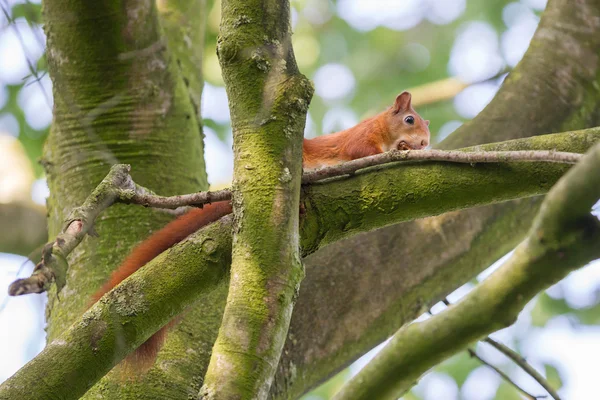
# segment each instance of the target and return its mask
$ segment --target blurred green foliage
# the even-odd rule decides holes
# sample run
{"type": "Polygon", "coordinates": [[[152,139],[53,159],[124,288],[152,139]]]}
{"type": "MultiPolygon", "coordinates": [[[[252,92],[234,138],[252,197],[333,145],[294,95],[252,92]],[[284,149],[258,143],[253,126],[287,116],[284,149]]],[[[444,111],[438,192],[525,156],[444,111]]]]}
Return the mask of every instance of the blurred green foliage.
{"type": "MultiPolygon", "coordinates": [[[[19,132],[18,137],[31,161],[36,176],[40,177],[43,173],[42,167],[38,162],[42,154],[42,147],[48,133],[49,127],[40,130],[32,127],[27,121],[24,111],[18,101],[19,95],[26,86],[39,84],[38,79],[42,78],[48,71],[44,55],[38,60],[32,60],[28,53],[26,44],[22,43],[21,50],[25,53],[29,67],[29,74],[23,77],[22,83],[5,85],[8,93],[8,98],[4,106],[0,108],[0,115],[12,115],[19,124],[19,132]]],[[[6,22],[0,26],[0,34],[11,30],[22,40],[21,30],[39,25],[42,19],[41,4],[35,4],[28,1],[14,5],[9,9],[7,3],[1,0],[0,4],[2,13],[6,22]],[[25,21],[28,27],[22,26],[25,21]]]]}
{"type": "MultiPolygon", "coordinates": [[[[350,70],[355,80],[350,94],[331,101],[315,94],[309,110],[317,134],[329,133],[332,128],[323,124],[326,114],[333,108],[344,108],[353,111],[357,119],[376,113],[391,103],[396,95],[402,90],[449,77],[449,63],[455,39],[463,27],[475,21],[487,24],[500,36],[507,30],[503,16],[508,4],[515,4],[514,0],[467,0],[465,9],[457,18],[444,25],[437,25],[425,19],[409,30],[396,30],[381,26],[365,31],[359,31],[341,17],[337,9],[338,2],[329,0],[292,0],[295,25],[293,40],[296,58],[301,71],[312,79],[320,68],[331,63],[342,65],[350,70]],[[307,7],[312,7],[321,19],[318,24],[305,16],[307,7]]],[[[20,127],[18,138],[24,146],[38,177],[44,173],[38,163],[49,128],[38,130],[30,126],[18,100],[20,92],[28,85],[38,84],[37,80],[48,72],[44,58],[32,61],[30,76],[25,76],[22,83],[6,85],[8,96],[6,103],[0,109],[0,116],[7,114],[13,115],[20,127]]],[[[538,298],[531,312],[532,326],[543,327],[553,318],[559,315],[567,315],[574,324],[595,325],[600,324],[600,295],[591,306],[580,308],[571,306],[564,298],[542,294],[538,298]]],[[[208,30],[204,61],[204,72],[207,83],[219,87],[223,86],[215,50],[220,14],[220,0],[209,1],[208,30]]],[[[460,390],[480,363],[465,352],[461,352],[435,368],[436,372],[451,377],[460,390]]],[[[419,108],[420,114],[431,121],[432,134],[436,135],[447,121],[466,121],[457,113],[453,102],[449,100],[419,108]]],[[[20,19],[35,27],[42,23],[41,5],[25,1],[14,5],[11,10],[4,9],[9,24],[2,26],[0,33],[13,28],[15,20],[20,19]]],[[[303,398],[313,400],[331,398],[349,377],[351,373],[346,369],[303,398]]],[[[229,123],[205,117],[203,124],[215,131],[221,140],[228,140],[231,134],[229,123]]],[[[498,388],[495,399],[520,400],[522,396],[509,384],[502,382],[498,388]]],[[[556,367],[545,363],[545,374],[554,387],[562,387],[561,374],[556,367]]],[[[405,400],[418,400],[423,398],[417,389],[405,396],[405,400]]],[[[520,338],[515,338],[515,344],[519,348],[520,338]]],[[[539,16],[540,10],[533,10],[539,16]]]]}

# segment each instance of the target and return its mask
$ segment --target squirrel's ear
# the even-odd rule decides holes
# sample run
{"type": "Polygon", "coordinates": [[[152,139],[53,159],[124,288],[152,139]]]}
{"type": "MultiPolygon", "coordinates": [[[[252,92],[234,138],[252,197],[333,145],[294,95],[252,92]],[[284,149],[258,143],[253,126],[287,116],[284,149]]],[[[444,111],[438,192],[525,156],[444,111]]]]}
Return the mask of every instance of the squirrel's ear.
{"type": "Polygon", "coordinates": [[[411,94],[405,91],[396,97],[396,98],[393,109],[395,113],[406,110],[410,109],[411,105],[411,94]]]}

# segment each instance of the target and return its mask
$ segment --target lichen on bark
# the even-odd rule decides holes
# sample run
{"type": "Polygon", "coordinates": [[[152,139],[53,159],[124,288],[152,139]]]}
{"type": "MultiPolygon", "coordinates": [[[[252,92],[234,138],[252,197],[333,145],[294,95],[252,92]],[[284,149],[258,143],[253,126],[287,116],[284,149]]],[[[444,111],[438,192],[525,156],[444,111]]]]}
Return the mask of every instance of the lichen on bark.
{"type": "MultiPolygon", "coordinates": [[[[59,232],[67,215],[84,200],[107,173],[111,165],[118,162],[132,164],[135,181],[161,194],[169,195],[207,189],[201,132],[186,86],[159,23],[155,2],[146,0],[97,2],[81,2],[69,0],[50,0],[44,2],[45,30],[48,38],[47,53],[54,94],[54,119],[44,151],[43,159],[51,195],[48,201],[50,239],[59,232]]],[[[168,214],[138,207],[116,205],[99,217],[95,227],[100,239],[88,237],[70,256],[66,287],[58,294],[54,288],[49,294],[47,340],[52,341],[89,306],[90,296],[135,244],[172,218],[168,214]]]]}
{"type": "Polygon", "coordinates": [[[222,18],[217,49],[229,100],[234,140],[234,181],[232,186],[234,217],[231,279],[221,327],[214,346],[201,394],[205,399],[263,399],[267,397],[285,339],[297,291],[304,274],[299,253],[298,218],[304,124],[313,89],[309,81],[299,73],[292,51],[289,2],[224,0],[222,4],[222,18]]]}
{"type": "MultiPolygon", "coordinates": [[[[524,199],[515,203],[451,213],[441,217],[401,224],[330,245],[306,261],[311,274],[303,285],[271,396],[278,398],[295,398],[363,354],[431,304],[476,274],[515,245],[523,237],[539,204],[539,199],[524,199]]],[[[144,147],[139,136],[133,135],[120,119],[121,113],[105,114],[119,100],[129,109],[134,98],[118,99],[133,63],[105,57],[120,52],[124,45],[115,31],[122,23],[124,4],[45,2],[50,65],[57,102],[57,114],[66,115],[65,120],[57,119],[47,150],[46,159],[55,163],[55,176],[49,176],[53,194],[50,203],[52,232],[56,232],[66,212],[80,203],[107,171],[106,151],[99,144],[116,150],[120,161],[133,162],[136,180],[162,194],[190,192],[203,186],[188,150],[198,139],[198,132],[184,124],[144,147]],[[96,108],[83,127],[68,122],[81,119],[79,110],[69,108],[74,103],[87,113],[96,108]],[[195,132],[182,148],[173,150],[169,142],[188,132],[195,132]],[[86,17],[95,24],[84,24],[77,15],[86,17]],[[71,40],[76,48],[70,55],[71,40]]],[[[599,67],[587,63],[600,55],[600,37],[585,34],[598,19],[600,8],[595,1],[551,0],[533,44],[523,60],[505,83],[503,89],[480,116],[460,129],[440,146],[449,148],[599,125],[597,88],[599,67]],[[571,26],[584,27],[580,30],[564,30],[571,26]],[[578,43],[577,51],[572,51],[571,43],[578,43]]],[[[125,206],[112,208],[98,223],[101,241],[88,240],[72,258],[68,281],[50,321],[50,330],[53,337],[85,308],[87,297],[138,238],[162,224],[167,217],[159,213],[151,220],[144,210],[125,206]],[[74,293],[75,284],[82,295],[74,293]]],[[[128,397],[149,398],[157,387],[176,389],[178,394],[199,385],[219,323],[207,316],[207,324],[189,325],[187,317],[182,325],[183,335],[173,335],[150,378],[128,392],[128,397]],[[178,362],[174,354],[192,342],[196,340],[195,377],[189,380],[188,364],[178,362]]],[[[221,313],[226,287],[200,310],[221,313]]],[[[254,58],[256,68],[269,68],[258,52],[254,58]]],[[[102,391],[90,395],[118,393],[106,390],[107,381],[102,381],[102,391]]],[[[151,50],[151,42],[142,40],[139,47],[151,50]]],[[[236,22],[242,26],[249,20],[241,18],[236,22]]],[[[203,315],[194,308],[189,315],[203,315]]],[[[184,114],[172,118],[182,122],[184,114]]]]}

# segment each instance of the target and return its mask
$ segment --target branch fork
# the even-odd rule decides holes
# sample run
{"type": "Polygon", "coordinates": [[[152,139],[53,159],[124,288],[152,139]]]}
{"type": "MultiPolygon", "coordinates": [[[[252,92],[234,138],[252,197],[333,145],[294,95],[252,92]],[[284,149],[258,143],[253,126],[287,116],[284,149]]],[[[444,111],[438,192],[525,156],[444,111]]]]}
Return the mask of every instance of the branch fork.
{"type": "MultiPolygon", "coordinates": [[[[47,291],[52,282],[56,282],[59,292],[64,286],[67,267],[66,258],[87,234],[97,237],[94,227],[94,221],[101,212],[115,203],[134,204],[160,209],[185,211],[190,207],[201,207],[205,204],[231,199],[231,190],[208,191],[174,196],[160,196],[134,182],[130,174],[131,165],[115,164],[107,175],[80,207],[75,208],[67,219],[65,226],[56,239],[45,246],[42,259],[37,265],[30,277],[16,280],[9,286],[9,295],[14,296],[47,291]]],[[[578,153],[551,151],[469,151],[420,150],[416,151],[392,151],[351,161],[337,165],[307,171],[303,173],[301,184],[305,185],[328,179],[350,175],[365,168],[397,162],[424,161],[435,161],[459,163],[540,162],[565,163],[574,164],[583,156],[578,153]]]]}

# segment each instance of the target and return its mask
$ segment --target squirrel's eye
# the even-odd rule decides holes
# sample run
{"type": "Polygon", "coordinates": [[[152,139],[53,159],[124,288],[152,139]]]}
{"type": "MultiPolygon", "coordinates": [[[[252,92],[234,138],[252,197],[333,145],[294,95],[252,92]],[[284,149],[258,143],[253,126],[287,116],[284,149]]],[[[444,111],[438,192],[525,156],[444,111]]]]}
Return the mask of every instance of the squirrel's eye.
{"type": "Polygon", "coordinates": [[[412,116],[408,116],[403,120],[407,123],[411,125],[415,124],[414,123],[414,117],[412,116]]]}

